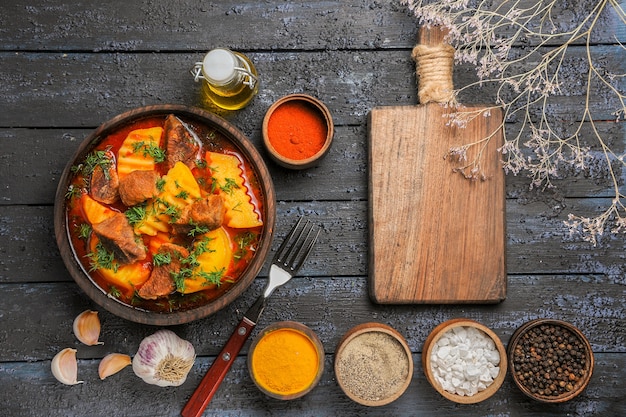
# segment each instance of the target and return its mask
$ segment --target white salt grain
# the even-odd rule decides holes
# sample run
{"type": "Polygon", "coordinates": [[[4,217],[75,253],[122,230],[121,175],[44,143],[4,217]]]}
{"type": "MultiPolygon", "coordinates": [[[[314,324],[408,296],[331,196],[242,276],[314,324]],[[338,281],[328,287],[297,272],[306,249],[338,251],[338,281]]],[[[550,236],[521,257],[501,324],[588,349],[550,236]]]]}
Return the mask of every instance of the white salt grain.
{"type": "Polygon", "coordinates": [[[463,396],[472,396],[490,386],[499,373],[500,355],[494,342],[486,333],[472,327],[460,326],[445,332],[433,346],[431,357],[431,371],[435,379],[446,391],[463,396]]]}

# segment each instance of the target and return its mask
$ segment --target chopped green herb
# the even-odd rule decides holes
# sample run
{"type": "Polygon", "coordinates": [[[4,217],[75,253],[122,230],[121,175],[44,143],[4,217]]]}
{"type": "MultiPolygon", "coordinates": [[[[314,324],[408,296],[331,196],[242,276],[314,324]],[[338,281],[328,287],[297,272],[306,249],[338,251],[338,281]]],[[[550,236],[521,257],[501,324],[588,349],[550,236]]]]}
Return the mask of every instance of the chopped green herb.
{"type": "Polygon", "coordinates": [[[193,253],[197,256],[198,256],[204,253],[211,252],[215,252],[215,250],[210,248],[209,243],[215,238],[210,238],[205,236],[197,243],[195,248],[194,249],[193,253]]]}
{"type": "Polygon", "coordinates": [[[188,233],[189,236],[194,237],[198,235],[204,234],[209,232],[209,228],[205,226],[202,226],[197,224],[192,220],[190,220],[189,223],[192,227],[192,228],[188,233]]]}
{"type": "Polygon", "coordinates": [[[147,214],[146,205],[138,205],[129,208],[124,212],[131,226],[134,226],[142,223],[146,218],[147,214]]]}
{"type": "Polygon", "coordinates": [[[219,187],[221,190],[228,194],[232,194],[233,193],[233,189],[237,189],[240,188],[239,186],[234,179],[230,178],[225,178],[225,183],[219,187]]]}
{"type": "Polygon", "coordinates": [[[177,291],[183,293],[185,290],[185,279],[191,277],[193,273],[192,268],[181,268],[179,272],[177,273],[172,272],[171,275],[175,285],[177,291]]]}
{"type": "Polygon", "coordinates": [[[240,207],[242,203],[240,202],[239,202],[230,209],[233,211],[241,211],[239,207],[240,207]]]}
{"type": "Polygon", "coordinates": [[[171,217],[171,221],[174,222],[179,218],[181,214],[179,209],[176,207],[172,206],[168,206],[164,212],[163,210],[163,214],[169,215],[171,217]]]}
{"type": "Polygon", "coordinates": [[[141,152],[144,157],[150,156],[156,163],[164,162],[166,157],[165,155],[165,151],[151,142],[146,144],[145,142],[141,141],[139,142],[133,143],[133,152],[137,153],[141,152]]]}
{"type": "Polygon", "coordinates": [[[213,193],[215,192],[218,186],[218,182],[216,178],[215,177],[211,177],[211,187],[210,192],[213,193]]]}
{"type": "Polygon", "coordinates": [[[181,191],[174,197],[179,198],[185,200],[189,197],[189,193],[187,191],[183,190],[181,191]]]}
{"type": "Polygon", "coordinates": [[[95,252],[91,252],[86,255],[90,260],[90,272],[100,269],[110,269],[117,273],[119,265],[115,260],[114,254],[110,252],[105,249],[101,242],[97,243],[95,252]]]}
{"type": "Polygon", "coordinates": [[[223,277],[225,272],[225,268],[224,268],[210,272],[203,271],[199,271],[196,275],[202,278],[206,281],[204,285],[206,286],[211,285],[215,285],[220,286],[222,282],[221,281],[222,277],[223,277]]]}
{"type": "Polygon", "coordinates": [[[90,237],[91,231],[92,230],[90,225],[86,223],[82,223],[77,227],[78,229],[78,237],[81,239],[86,239],[90,237]]]}
{"type": "Polygon", "coordinates": [[[247,232],[241,233],[236,235],[234,239],[237,245],[237,249],[233,255],[236,260],[239,260],[245,257],[249,250],[251,244],[257,239],[257,234],[249,231],[245,231],[247,232]]]}
{"type": "Polygon", "coordinates": [[[76,197],[80,197],[82,193],[79,187],[75,187],[74,185],[70,185],[68,188],[68,190],[65,195],[65,198],[69,200],[76,197]]]}
{"type": "Polygon", "coordinates": [[[160,198],[155,199],[155,207],[157,207],[158,205],[157,214],[163,214],[167,215],[171,217],[171,222],[174,223],[180,218],[181,214],[181,210],[167,202],[167,201],[160,198]]]}
{"type": "Polygon", "coordinates": [[[153,262],[155,266],[161,266],[170,264],[172,260],[171,253],[167,252],[168,253],[157,253],[153,255],[153,262]]]}
{"type": "Polygon", "coordinates": [[[82,169],[83,176],[87,176],[91,175],[96,167],[99,166],[102,168],[105,178],[109,180],[109,169],[112,165],[113,161],[110,156],[109,151],[110,153],[111,146],[107,146],[104,150],[98,150],[94,151],[87,155],[85,159],[84,165],[78,167],[77,170],[78,171],[82,169]]]}
{"type": "Polygon", "coordinates": [[[109,290],[108,295],[113,298],[120,298],[122,294],[121,293],[115,286],[111,286],[109,290]]]}
{"type": "Polygon", "coordinates": [[[166,183],[166,180],[163,178],[158,178],[156,182],[156,186],[158,191],[161,192],[164,190],[164,187],[166,183]]]}

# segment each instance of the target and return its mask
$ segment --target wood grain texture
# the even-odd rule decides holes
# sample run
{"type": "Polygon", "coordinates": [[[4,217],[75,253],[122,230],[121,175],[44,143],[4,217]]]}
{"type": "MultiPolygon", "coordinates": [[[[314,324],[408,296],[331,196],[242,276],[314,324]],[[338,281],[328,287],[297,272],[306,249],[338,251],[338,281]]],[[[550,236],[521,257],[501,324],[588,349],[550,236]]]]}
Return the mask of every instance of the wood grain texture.
{"type": "MultiPolygon", "coordinates": [[[[325,372],[319,385],[305,397],[290,402],[270,399],[255,388],[245,367],[249,345],[245,345],[205,416],[431,416],[442,415],[485,416],[626,416],[623,383],[626,360],[626,246],[623,235],[601,235],[597,248],[568,233],[562,222],[570,211],[595,217],[610,203],[614,193],[599,157],[583,172],[563,171],[555,189],[530,190],[527,177],[506,175],[507,299],[498,304],[386,305],[372,303],[368,296],[368,151],[367,114],[377,106],[413,106],[417,101],[414,64],[409,56],[419,29],[415,18],[399,1],[349,0],[295,2],[246,0],[157,2],[38,0],[0,1],[0,174],[0,376],[0,414],[10,416],[100,416],[177,416],[245,311],[262,290],[268,274],[265,266],[247,291],[215,315],[171,329],[194,344],[198,357],[185,385],[164,389],[144,384],[128,368],[102,382],[96,373],[100,359],[112,351],[134,355],[142,338],[154,332],[156,327],[129,322],[96,307],[74,282],[62,262],[54,240],[53,217],[54,192],[63,168],[81,141],[104,121],[134,107],[166,103],[200,105],[199,90],[187,71],[211,47],[226,46],[246,53],[255,62],[261,78],[259,94],[246,109],[225,116],[248,136],[266,160],[276,188],[277,208],[276,239],[280,241],[296,218],[304,213],[324,227],[315,251],[296,279],[274,293],[258,325],[263,327],[279,320],[297,320],[317,332],[326,350],[325,372]],[[555,407],[534,403],[517,390],[509,376],[495,396],[480,404],[462,408],[437,395],[425,378],[419,364],[424,341],[435,325],[454,317],[466,317],[487,325],[506,343],[515,329],[531,319],[546,317],[567,320],[583,330],[593,346],[597,364],[587,392],[570,402],[555,407]],[[373,321],[389,324],[405,336],[417,365],[408,391],[393,403],[381,408],[362,408],[343,395],[331,370],[335,349],[341,337],[356,324],[373,321]],[[277,99],[290,93],[308,93],[322,100],[330,109],[337,129],[329,155],[315,168],[296,173],[269,162],[261,144],[261,122],[268,107],[277,99]],[[50,362],[55,353],[66,347],[78,348],[79,377],[87,382],[70,388],[52,378],[50,362]],[[71,332],[72,320],[85,309],[99,309],[104,345],[89,347],[81,345],[71,332]]],[[[588,106],[600,123],[583,125],[582,141],[601,157],[603,150],[592,142],[596,127],[619,155],[626,150],[626,122],[615,123],[616,102],[609,92],[595,89],[588,106]]],[[[612,74],[624,74],[626,29],[614,13],[607,12],[592,37],[593,61],[612,74]]],[[[580,64],[587,59],[583,42],[562,63],[566,82],[549,115],[577,122],[585,106],[585,80],[580,64]]],[[[561,29],[572,29],[584,11],[598,2],[582,0],[558,3],[564,8],[554,19],[561,29]]],[[[459,100],[472,106],[493,101],[494,88],[475,88],[459,100]]],[[[467,85],[476,79],[472,64],[462,64],[455,67],[454,85],[467,85]]],[[[507,130],[519,130],[520,119],[507,120],[507,130]]],[[[511,54],[519,54],[527,45],[515,45],[511,54]]],[[[531,62],[520,64],[520,72],[533,68],[531,62]]],[[[535,0],[522,0],[521,5],[534,5],[535,0]]]]}
{"type": "MultiPolygon", "coordinates": [[[[596,370],[602,377],[594,375],[590,386],[577,400],[558,405],[548,405],[530,401],[514,387],[509,377],[498,392],[486,402],[478,405],[460,407],[435,393],[420,370],[416,369],[407,391],[396,402],[380,408],[370,408],[358,406],[342,393],[332,373],[332,356],[326,356],[325,370],[319,385],[305,397],[292,401],[275,400],[263,395],[253,384],[246,369],[245,358],[238,358],[204,416],[313,416],[328,417],[345,416],[349,417],[402,415],[421,416],[458,415],[470,417],[483,417],[487,415],[512,415],[510,410],[521,410],[519,415],[534,417],[579,416],[591,415],[621,417],[626,411],[626,403],[622,395],[623,368],[626,367],[625,354],[597,354],[596,370]]],[[[85,408],[85,397],[90,401],[89,417],[111,417],[180,416],[178,404],[182,404],[213,359],[201,356],[197,361],[185,384],[177,389],[165,389],[144,384],[127,368],[109,379],[71,387],[61,386],[52,378],[46,362],[24,363],[0,363],[0,382],[4,388],[1,399],[16,398],[29,398],[28,402],[5,402],[3,409],[7,415],[25,417],[39,417],[43,408],[49,417],[83,416],[85,408]],[[136,402],[139,397],[151,399],[139,407],[136,402]]],[[[78,360],[82,377],[91,380],[97,377],[98,360],[78,360]]],[[[420,355],[413,355],[414,363],[420,362],[420,355]]]]}
{"type": "MultiPolygon", "coordinates": [[[[261,6],[257,0],[223,0],[216,2],[189,0],[165,4],[158,4],[112,0],[106,3],[88,1],[84,7],[77,7],[62,0],[33,1],[15,0],[0,5],[4,31],[0,31],[0,45],[7,49],[22,50],[44,49],[58,51],[79,50],[106,51],[203,50],[208,48],[207,44],[228,46],[235,49],[279,49],[286,50],[411,48],[414,44],[417,28],[414,17],[398,2],[370,0],[346,1],[342,0],[295,2],[286,4],[276,0],[266,2],[261,6]]],[[[613,27],[618,27],[617,40],[626,41],[626,32],[614,13],[606,13],[602,18],[594,37],[594,42],[615,42],[613,27]]],[[[582,10],[589,9],[594,2],[564,2],[559,11],[561,30],[572,30],[582,10]]],[[[534,0],[519,1],[520,7],[532,8],[534,0]]],[[[516,27],[502,28],[503,37],[515,32],[516,27]]]]}
{"type": "MultiPolygon", "coordinates": [[[[492,303],[501,301],[506,297],[504,177],[497,150],[503,143],[499,127],[503,117],[500,111],[492,111],[489,117],[478,117],[462,128],[445,124],[450,110],[436,102],[424,105],[374,108],[370,114],[369,131],[370,242],[369,263],[371,297],[379,303],[492,303]],[[494,134],[483,152],[482,170],[487,179],[472,181],[453,171],[453,166],[445,157],[451,147],[462,147],[494,134]]],[[[469,150],[468,162],[477,155],[469,150]]],[[[471,107],[469,111],[481,109],[471,107]]]]}
{"type": "MultiPolygon", "coordinates": [[[[194,82],[188,69],[207,52],[113,53],[96,53],[74,52],[59,54],[26,51],[17,53],[0,52],[0,79],[12,81],[0,84],[0,94],[4,99],[0,106],[0,127],[42,128],[95,127],[118,114],[136,107],[165,103],[201,105],[199,85],[194,82]],[[29,68],[27,82],[18,76],[23,68],[29,68]],[[63,104],[51,107],[50,102],[58,102],[63,104]]],[[[417,103],[415,69],[410,50],[386,50],[365,50],[357,52],[344,50],[282,51],[261,51],[248,53],[260,75],[260,90],[251,105],[235,113],[229,113],[225,116],[247,134],[260,127],[265,112],[273,102],[285,95],[293,93],[307,93],[323,101],[329,108],[336,125],[365,125],[368,112],[378,105],[413,105],[417,103]]],[[[567,91],[555,98],[550,114],[562,118],[580,117],[585,107],[586,81],[579,66],[586,58],[586,48],[575,46],[564,60],[563,64],[568,81],[567,91]]],[[[603,88],[589,97],[589,106],[596,120],[614,121],[617,99],[603,88]]],[[[593,51],[594,59],[619,73],[624,73],[623,48],[613,45],[599,45],[593,51]]],[[[470,89],[458,99],[465,105],[478,105],[490,102],[495,95],[496,85],[470,89]]],[[[454,85],[467,85],[476,80],[475,68],[468,64],[455,66],[454,85]]],[[[520,72],[531,69],[537,62],[520,63],[520,72]]],[[[513,98],[509,92],[504,99],[513,98]]]]}

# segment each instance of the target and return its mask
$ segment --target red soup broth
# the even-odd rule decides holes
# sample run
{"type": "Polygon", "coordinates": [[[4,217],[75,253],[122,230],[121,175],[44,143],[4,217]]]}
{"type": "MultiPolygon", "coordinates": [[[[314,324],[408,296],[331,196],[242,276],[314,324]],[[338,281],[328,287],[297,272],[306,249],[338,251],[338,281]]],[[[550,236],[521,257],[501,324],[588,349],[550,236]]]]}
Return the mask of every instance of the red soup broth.
{"type": "MultiPolygon", "coordinates": [[[[263,226],[248,228],[231,228],[224,224],[222,227],[232,242],[231,248],[233,256],[220,284],[208,286],[207,288],[193,293],[183,294],[176,291],[167,296],[152,300],[143,299],[137,295],[137,291],[122,291],[113,284],[98,270],[92,270],[89,254],[93,251],[92,233],[87,236],[81,235],[81,228],[88,223],[80,201],[82,196],[89,193],[89,178],[85,178],[80,170],[76,170],[71,179],[68,195],[67,214],[68,231],[72,248],[76,258],[93,282],[105,292],[125,304],[138,309],[159,312],[185,311],[208,303],[229,290],[237,281],[249,265],[258,247],[263,226]]],[[[200,187],[202,197],[214,192],[211,185],[212,171],[210,162],[206,161],[206,152],[213,152],[237,156],[239,160],[245,187],[259,219],[264,222],[262,215],[264,211],[262,193],[258,179],[250,163],[232,142],[218,131],[195,121],[187,120],[178,116],[197,138],[199,143],[198,162],[192,171],[200,187]]],[[[166,116],[137,120],[102,139],[89,153],[107,150],[116,156],[123,142],[131,131],[155,127],[163,127],[166,116]]],[[[136,267],[148,273],[153,267],[150,240],[156,238],[146,235],[141,235],[149,255],[136,267]]],[[[171,235],[168,240],[188,248],[193,244],[194,237],[171,235]]],[[[125,212],[128,208],[118,201],[112,204],[101,204],[117,212],[125,212]]],[[[166,162],[156,164],[155,169],[161,177],[167,173],[166,162]]],[[[161,138],[161,148],[164,148],[164,138],[161,138]]],[[[76,168],[85,161],[77,161],[76,168]]]]}

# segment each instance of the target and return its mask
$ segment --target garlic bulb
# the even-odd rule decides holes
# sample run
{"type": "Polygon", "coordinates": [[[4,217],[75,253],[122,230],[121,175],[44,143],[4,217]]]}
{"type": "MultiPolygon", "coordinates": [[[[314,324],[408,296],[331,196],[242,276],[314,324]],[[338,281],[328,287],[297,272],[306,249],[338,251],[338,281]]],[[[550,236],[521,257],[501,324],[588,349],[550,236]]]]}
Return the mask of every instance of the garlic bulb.
{"type": "Polygon", "coordinates": [[[148,383],[160,386],[179,386],[185,381],[190,370],[195,360],[195,350],[191,343],[180,338],[173,332],[169,330],[160,330],[152,335],[145,338],[140,344],[138,351],[134,357],[132,362],[132,366],[134,373],[148,383]]]}
{"type": "Polygon", "coordinates": [[[127,366],[131,364],[131,357],[125,354],[115,353],[110,353],[104,357],[101,361],[99,365],[98,371],[100,379],[103,380],[108,377],[118,372],[127,366]]]}
{"type": "Polygon", "coordinates": [[[104,343],[98,341],[100,333],[101,327],[100,321],[98,317],[98,312],[87,310],[78,315],[73,322],[73,331],[78,340],[84,344],[90,346],[101,344],[104,343]]]}
{"type": "Polygon", "coordinates": [[[77,381],[77,370],[76,349],[66,348],[56,354],[51,363],[51,370],[56,379],[60,382],[67,385],[73,385],[83,383],[83,381],[77,381]]]}

